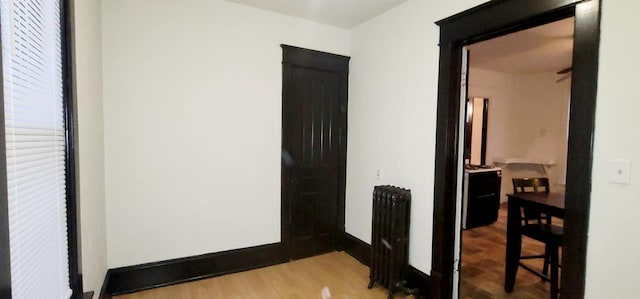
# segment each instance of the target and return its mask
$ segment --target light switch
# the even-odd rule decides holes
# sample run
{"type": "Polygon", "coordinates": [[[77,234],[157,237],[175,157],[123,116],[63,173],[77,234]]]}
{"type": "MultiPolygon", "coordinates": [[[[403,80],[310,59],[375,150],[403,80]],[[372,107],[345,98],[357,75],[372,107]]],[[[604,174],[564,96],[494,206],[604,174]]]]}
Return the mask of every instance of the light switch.
{"type": "Polygon", "coordinates": [[[630,174],[631,164],[630,160],[623,160],[617,159],[615,160],[611,160],[610,165],[609,180],[611,183],[626,184],[630,184],[630,174]]]}
{"type": "Polygon", "coordinates": [[[382,171],[381,169],[377,169],[376,175],[376,179],[380,181],[382,180],[382,171]]]}

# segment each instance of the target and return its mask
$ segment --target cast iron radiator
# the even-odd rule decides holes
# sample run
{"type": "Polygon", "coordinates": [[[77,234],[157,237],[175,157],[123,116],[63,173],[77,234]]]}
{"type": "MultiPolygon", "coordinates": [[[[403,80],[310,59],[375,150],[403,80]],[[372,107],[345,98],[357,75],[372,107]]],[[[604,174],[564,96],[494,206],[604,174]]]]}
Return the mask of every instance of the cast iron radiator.
{"type": "Polygon", "coordinates": [[[410,190],[388,185],[386,186],[375,186],[373,194],[372,233],[370,277],[368,288],[372,288],[374,283],[378,283],[388,289],[388,298],[393,298],[393,293],[397,291],[413,293],[405,287],[408,267],[409,247],[410,204],[411,196],[410,190]]]}

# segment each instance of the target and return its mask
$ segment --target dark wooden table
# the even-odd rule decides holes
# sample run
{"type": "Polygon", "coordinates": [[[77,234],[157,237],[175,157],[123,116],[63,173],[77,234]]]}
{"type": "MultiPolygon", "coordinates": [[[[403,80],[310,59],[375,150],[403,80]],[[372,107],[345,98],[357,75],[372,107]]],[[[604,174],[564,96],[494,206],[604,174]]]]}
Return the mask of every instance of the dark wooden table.
{"type": "Polygon", "coordinates": [[[508,195],[507,235],[506,259],[505,274],[505,281],[504,290],[509,293],[512,292],[514,287],[518,268],[518,261],[521,250],[521,239],[522,241],[520,214],[521,207],[534,206],[555,217],[564,218],[564,213],[565,193],[512,193],[508,195]]]}

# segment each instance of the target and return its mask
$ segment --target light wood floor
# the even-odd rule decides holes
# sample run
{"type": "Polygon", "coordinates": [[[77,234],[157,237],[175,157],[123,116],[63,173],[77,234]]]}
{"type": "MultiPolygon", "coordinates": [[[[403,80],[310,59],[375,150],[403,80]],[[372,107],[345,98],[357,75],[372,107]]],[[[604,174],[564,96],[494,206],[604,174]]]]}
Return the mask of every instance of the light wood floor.
{"type": "MultiPolygon", "coordinates": [[[[549,283],[544,282],[538,277],[521,268],[518,269],[514,291],[510,294],[504,293],[504,279],[506,244],[506,233],[507,205],[503,204],[500,209],[498,221],[491,225],[463,231],[462,242],[462,261],[460,285],[460,299],[471,298],[475,299],[492,298],[549,298],[549,283]]],[[[523,253],[529,255],[540,254],[544,252],[544,244],[523,236],[523,253]]],[[[542,267],[542,260],[528,260],[527,263],[539,269],[542,267]]],[[[554,223],[561,224],[561,220],[553,218],[554,223]]]]}
{"type": "MultiPolygon", "coordinates": [[[[241,298],[322,298],[321,291],[325,286],[329,288],[333,299],[343,299],[386,298],[386,290],[377,285],[371,290],[367,289],[369,269],[344,252],[334,252],[318,256],[264,268],[134,293],[115,297],[119,299],[152,299],[241,298]]],[[[514,292],[507,294],[503,290],[506,235],[506,205],[502,205],[500,211],[498,221],[492,225],[463,231],[462,266],[460,288],[460,299],[504,298],[548,298],[549,284],[544,282],[529,272],[519,269],[514,292]]],[[[544,251],[544,246],[538,242],[523,237],[523,248],[526,254],[538,254],[544,251]]],[[[395,298],[411,298],[398,293],[395,298]]],[[[539,267],[541,263],[531,263],[539,267]]]]}
{"type": "MultiPolygon", "coordinates": [[[[332,299],[342,299],[387,298],[386,290],[377,285],[372,289],[367,289],[369,272],[368,268],[344,252],[334,252],[318,256],[264,268],[217,277],[129,294],[115,297],[119,299],[144,299],[237,298],[258,298],[262,299],[275,298],[322,298],[321,291],[325,286],[329,288],[332,299]]],[[[395,298],[414,298],[397,293],[395,298]]]]}

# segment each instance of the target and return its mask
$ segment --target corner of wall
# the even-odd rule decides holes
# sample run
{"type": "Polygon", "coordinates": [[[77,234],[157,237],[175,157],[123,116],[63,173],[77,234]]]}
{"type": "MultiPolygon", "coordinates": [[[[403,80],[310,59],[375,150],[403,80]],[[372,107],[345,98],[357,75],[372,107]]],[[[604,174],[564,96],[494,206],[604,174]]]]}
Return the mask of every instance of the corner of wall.
{"type": "Polygon", "coordinates": [[[75,83],[77,123],[78,130],[77,139],[78,154],[77,158],[78,176],[78,194],[80,210],[80,223],[83,289],[89,291],[100,292],[107,269],[106,223],[104,177],[104,147],[102,85],[102,57],[101,0],[76,0],[73,4],[75,83]]]}

